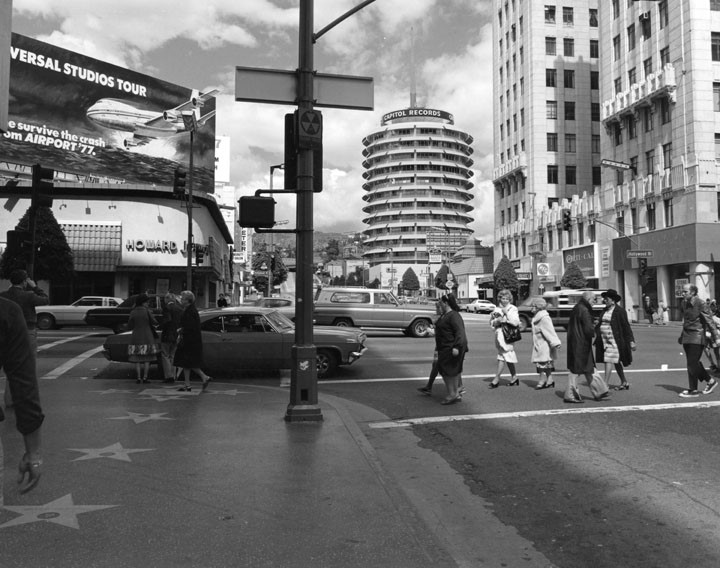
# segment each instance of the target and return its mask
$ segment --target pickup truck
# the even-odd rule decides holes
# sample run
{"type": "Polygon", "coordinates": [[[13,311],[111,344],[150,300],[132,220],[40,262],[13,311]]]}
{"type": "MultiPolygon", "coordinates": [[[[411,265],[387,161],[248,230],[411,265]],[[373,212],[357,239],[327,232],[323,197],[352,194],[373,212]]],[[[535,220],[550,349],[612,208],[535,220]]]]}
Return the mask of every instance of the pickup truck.
{"type": "Polygon", "coordinates": [[[407,335],[415,337],[430,337],[430,329],[436,317],[433,304],[401,304],[390,290],[374,289],[360,287],[334,288],[319,288],[315,297],[314,320],[317,325],[328,325],[346,327],[400,329],[407,335]]]}
{"type": "MultiPolygon", "coordinates": [[[[116,334],[126,330],[130,312],[135,306],[135,300],[137,296],[133,295],[126,299],[118,307],[98,308],[89,310],[85,316],[85,323],[90,326],[110,328],[116,334]]],[[[149,308],[157,319],[162,315],[163,303],[162,297],[154,295],[150,295],[149,308]]]]}

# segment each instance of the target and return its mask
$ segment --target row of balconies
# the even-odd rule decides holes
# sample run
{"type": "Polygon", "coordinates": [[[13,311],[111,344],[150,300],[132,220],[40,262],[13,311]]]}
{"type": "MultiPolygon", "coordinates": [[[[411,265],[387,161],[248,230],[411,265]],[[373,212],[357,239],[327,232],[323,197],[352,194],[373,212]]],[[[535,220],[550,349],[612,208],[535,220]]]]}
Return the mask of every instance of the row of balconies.
{"type": "Polygon", "coordinates": [[[413,150],[428,151],[436,150],[451,153],[455,152],[463,156],[471,156],[474,148],[455,141],[426,140],[422,140],[418,143],[410,142],[400,142],[396,140],[395,141],[376,144],[363,148],[362,155],[366,157],[386,152],[403,151],[413,150]]]}
{"type": "Polygon", "coordinates": [[[392,140],[395,141],[410,141],[433,140],[458,140],[468,145],[472,144],[474,139],[471,135],[463,132],[443,129],[443,131],[430,134],[417,132],[413,133],[401,132],[390,130],[386,131],[382,136],[373,136],[372,141],[366,136],[362,141],[363,145],[367,147],[374,145],[382,141],[392,140]]]}
{"type": "Polygon", "coordinates": [[[368,203],[373,203],[381,201],[402,198],[400,199],[445,200],[457,200],[469,201],[473,199],[473,195],[460,188],[447,189],[442,187],[412,186],[387,186],[382,188],[376,188],[370,193],[363,195],[362,199],[368,203]]]}
{"type": "MultiPolygon", "coordinates": [[[[403,151],[398,151],[397,153],[387,152],[381,155],[377,155],[372,158],[362,162],[362,166],[367,169],[377,168],[383,166],[392,166],[410,162],[415,163],[426,163],[432,165],[463,166],[469,168],[474,164],[474,160],[468,157],[459,154],[455,155],[445,152],[438,151],[434,156],[421,156],[403,151]]],[[[423,154],[428,154],[424,150],[423,154]]]]}
{"type": "Polygon", "coordinates": [[[651,99],[665,93],[675,102],[675,96],[677,85],[674,66],[669,63],[656,73],[649,74],[643,81],[632,84],[628,90],[616,94],[614,98],[603,102],[601,106],[601,117],[603,122],[617,120],[622,115],[632,112],[636,107],[648,104],[651,99]]]}
{"type": "Polygon", "coordinates": [[[493,169],[493,180],[497,181],[501,178],[527,169],[527,155],[523,151],[521,154],[510,159],[500,166],[493,169]]]}
{"type": "Polygon", "coordinates": [[[362,177],[367,180],[371,180],[378,176],[410,175],[417,174],[427,175],[438,174],[444,177],[456,177],[460,179],[469,179],[475,174],[472,170],[464,168],[453,162],[449,162],[445,165],[435,163],[427,161],[416,160],[408,163],[399,162],[393,163],[385,166],[368,169],[363,172],[362,177]],[[458,170],[452,172],[450,169],[458,170]]]}

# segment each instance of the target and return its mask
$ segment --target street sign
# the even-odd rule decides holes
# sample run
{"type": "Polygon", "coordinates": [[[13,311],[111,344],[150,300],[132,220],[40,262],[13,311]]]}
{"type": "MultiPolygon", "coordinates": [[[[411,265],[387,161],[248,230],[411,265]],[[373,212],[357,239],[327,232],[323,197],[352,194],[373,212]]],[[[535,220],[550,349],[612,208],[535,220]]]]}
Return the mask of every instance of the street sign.
{"type": "Polygon", "coordinates": [[[654,256],[654,250],[626,250],[626,258],[630,259],[633,258],[649,258],[654,256]]]}
{"type": "Polygon", "coordinates": [[[309,149],[322,148],[322,116],[320,112],[315,110],[304,110],[302,111],[296,111],[297,121],[297,126],[295,130],[297,134],[297,147],[301,149],[309,149]]]}
{"type": "MultiPolygon", "coordinates": [[[[298,104],[297,71],[292,71],[236,66],[235,100],[239,101],[293,105],[298,104]]],[[[320,107],[362,110],[374,110],[374,79],[370,77],[351,76],[315,73],[313,79],[314,106],[320,107]]]]}
{"type": "Polygon", "coordinates": [[[607,159],[601,159],[601,166],[609,167],[623,170],[627,170],[631,169],[631,165],[626,163],[607,159]]]}

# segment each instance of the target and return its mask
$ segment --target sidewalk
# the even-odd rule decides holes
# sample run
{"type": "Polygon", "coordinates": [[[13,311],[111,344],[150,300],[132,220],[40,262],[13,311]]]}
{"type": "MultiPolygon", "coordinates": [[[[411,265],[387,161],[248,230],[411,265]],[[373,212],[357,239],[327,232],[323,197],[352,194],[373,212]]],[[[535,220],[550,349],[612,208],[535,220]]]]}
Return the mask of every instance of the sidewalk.
{"type": "Polygon", "coordinates": [[[48,567],[382,567],[403,568],[518,565],[549,566],[548,562],[510,528],[500,524],[481,500],[471,494],[461,478],[431,451],[420,449],[411,430],[363,431],[366,422],[388,419],[372,409],[329,396],[319,398],[324,422],[286,424],[284,417],[289,398],[288,390],[259,383],[213,383],[207,392],[180,393],[161,384],[139,385],[129,381],[62,379],[41,381],[42,402],[47,415],[44,431],[45,472],[37,489],[22,497],[16,491],[13,472],[22,447],[11,412],[1,427],[5,448],[5,506],[0,511],[0,564],[3,568],[48,567]]]}

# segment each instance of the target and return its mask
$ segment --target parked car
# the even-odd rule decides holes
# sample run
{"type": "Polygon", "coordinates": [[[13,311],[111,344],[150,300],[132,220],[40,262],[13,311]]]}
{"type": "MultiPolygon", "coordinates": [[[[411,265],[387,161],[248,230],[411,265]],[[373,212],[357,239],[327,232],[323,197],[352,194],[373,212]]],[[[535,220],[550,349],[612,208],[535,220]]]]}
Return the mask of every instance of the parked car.
{"type": "Polygon", "coordinates": [[[84,319],[88,310],[94,307],[112,307],[120,305],[123,299],[115,297],[93,296],[84,296],[69,305],[49,305],[39,306],[36,308],[37,318],[37,327],[42,330],[47,330],[69,325],[85,325],[84,319]]]}
{"type": "Polygon", "coordinates": [[[494,310],[496,306],[493,302],[483,299],[476,299],[465,307],[465,311],[473,313],[488,314],[494,310]]]}
{"type": "MultiPolygon", "coordinates": [[[[122,302],[119,306],[113,307],[89,309],[85,317],[85,322],[91,326],[111,328],[115,334],[126,330],[130,313],[135,306],[135,300],[138,295],[133,295],[122,302]]],[[[154,315],[158,318],[162,315],[163,299],[161,296],[149,295],[149,308],[154,315]]]]}
{"type": "MultiPolygon", "coordinates": [[[[531,296],[521,303],[518,307],[520,319],[520,328],[522,332],[530,328],[533,315],[531,310],[533,300],[539,297],[544,298],[547,303],[547,310],[555,326],[566,327],[569,320],[570,312],[586,290],[580,289],[566,289],[547,292],[541,296],[531,296]]],[[[595,317],[600,317],[605,308],[600,295],[604,290],[592,290],[595,294],[595,301],[593,304],[593,313],[595,317]]]]}
{"type": "Polygon", "coordinates": [[[459,308],[459,311],[467,311],[467,306],[473,301],[473,297],[464,297],[462,298],[456,298],[457,303],[459,308]]]}
{"type": "MultiPolygon", "coordinates": [[[[278,310],[253,306],[240,306],[219,309],[215,308],[199,311],[203,346],[203,354],[207,370],[219,370],[288,369],[292,367],[292,348],[295,341],[295,325],[278,310]]],[[[359,359],[367,349],[364,344],[367,336],[363,331],[338,329],[331,327],[313,327],[313,339],[317,353],[316,357],[318,378],[330,377],[340,365],[349,365],[359,359]]],[[[128,362],[127,348],[131,338],[131,332],[108,336],[103,346],[103,354],[109,361],[128,362]]]]}
{"type": "Polygon", "coordinates": [[[275,297],[259,298],[255,303],[256,306],[274,308],[288,317],[291,321],[295,321],[295,300],[291,298],[275,297]]]}
{"type": "Polygon", "coordinates": [[[390,290],[355,287],[338,288],[328,287],[318,289],[315,299],[314,314],[316,323],[320,325],[331,325],[341,327],[352,327],[398,329],[413,337],[428,337],[430,328],[435,316],[433,304],[401,304],[390,290]]]}

